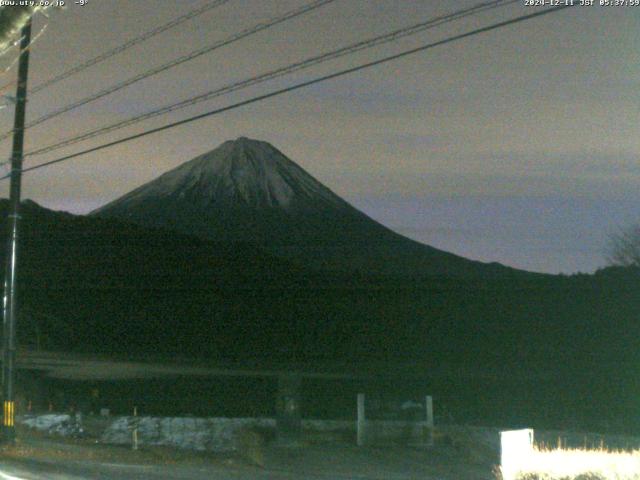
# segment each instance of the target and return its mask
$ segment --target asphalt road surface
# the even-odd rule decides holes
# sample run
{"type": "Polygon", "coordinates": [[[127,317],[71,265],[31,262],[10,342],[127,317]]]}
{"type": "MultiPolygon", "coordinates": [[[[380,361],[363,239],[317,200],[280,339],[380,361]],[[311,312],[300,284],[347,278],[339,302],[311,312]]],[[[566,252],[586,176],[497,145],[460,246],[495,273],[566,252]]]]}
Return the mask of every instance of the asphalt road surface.
{"type": "Polygon", "coordinates": [[[0,460],[0,480],[197,480],[291,480],[295,479],[324,480],[437,480],[487,480],[495,478],[487,465],[474,465],[422,451],[413,450],[334,448],[319,447],[294,451],[283,450],[270,452],[268,468],[254,467],[241,462],[213,463],[200,465],[186,464],[125,464],[78,460],[16,458],[0,460]]]}

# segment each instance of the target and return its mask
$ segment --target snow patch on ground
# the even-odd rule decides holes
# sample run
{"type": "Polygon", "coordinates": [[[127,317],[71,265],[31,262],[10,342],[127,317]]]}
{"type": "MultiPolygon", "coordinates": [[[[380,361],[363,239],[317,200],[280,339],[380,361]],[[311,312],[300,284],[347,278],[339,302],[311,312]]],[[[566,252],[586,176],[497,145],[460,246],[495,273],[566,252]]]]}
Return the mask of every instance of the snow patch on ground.
{"type": "Polygon", "coordinates": [[[82,422],[81,417],[75,415],[63,414],[47,414],[43,415],[26,415],[17,421],[23,424],[38,431],[44,432],[48,434],[66,436],[77,436],[83,434],[82,422]]]}
{"type": "Polygon", "coordinates": [[[238,434],[242,429],[261,428],[275,428],[275,420],[267,418],[201,418],[179,417],[168,418],[156,417],[119,417],[104,432],[101,439],[105,443],[130,445],[132,441],[132,433],[137,423],[138,440],[141,445],[169,446],[185,449],[204,451],[230,452],[236,450],[238,434]]]}
{"type": "MultiPolygon", "coordinates": [[[[133,432],[137,429],[138,445],[161,446],[200,451],[233,452],[242,448],[239,443],[242,437],[241,432],[246,430],[275,431],[277,421],[273,418],[235,418],[213,417],[207,418],[185,417],[142,417],[125,416],[113,418],[100,436],[100,442],[109,444],[128,445],[133,444],[133,432]]],[[[26,426],[49,434],[65,436],[77,436],[83,434],[82,417],[68,414],[47,414],[38,416],[32,415],[22,417],[17,420],[26,426]]],[[[373,443],[378,440],[404,438],[408,440],[414,434],[422,435],[426,426],[425,422],[369,421],[367,427],[367,433],[373,443]]],[[[301,422],[303,430],[317,433],[355,431],[355,421],[310,420],[306,419],[301,422]]]]}

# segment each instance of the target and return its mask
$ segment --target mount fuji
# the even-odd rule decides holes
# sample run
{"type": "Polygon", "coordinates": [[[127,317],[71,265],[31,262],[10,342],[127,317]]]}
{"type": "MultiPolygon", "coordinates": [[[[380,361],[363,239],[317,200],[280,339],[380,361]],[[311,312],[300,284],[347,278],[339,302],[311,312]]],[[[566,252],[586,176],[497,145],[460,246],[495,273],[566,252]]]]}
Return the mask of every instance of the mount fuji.
{"type": "Polygon", "coordinates": [[[392,231],[352,206],[318,181],[269,143],[241,137],[187,162],[91,213],[95,216],[115,218],[146,226],[159,227],[221,242],[238,242],[254,244],[279,256],[319,269],[367,273],[400,275],[493,276],[511,275],[519,271],[495,263],[487,264],[466,259],[411,240],[392,231]]]}

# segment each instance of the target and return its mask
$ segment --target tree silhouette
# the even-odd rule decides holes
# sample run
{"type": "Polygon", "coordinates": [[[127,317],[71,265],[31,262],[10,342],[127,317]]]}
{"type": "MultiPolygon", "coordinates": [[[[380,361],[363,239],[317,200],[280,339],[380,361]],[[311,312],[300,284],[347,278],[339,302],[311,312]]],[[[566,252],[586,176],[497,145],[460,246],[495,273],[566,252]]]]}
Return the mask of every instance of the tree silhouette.
{"type": "Polygon", "coordinates": [[[607,251],[607,260],[611,265],[618,266],[633,266],[640,267],[640,224],[636,224],[629,227],[621,229],[616,233],[610,236],[607,251]]]}

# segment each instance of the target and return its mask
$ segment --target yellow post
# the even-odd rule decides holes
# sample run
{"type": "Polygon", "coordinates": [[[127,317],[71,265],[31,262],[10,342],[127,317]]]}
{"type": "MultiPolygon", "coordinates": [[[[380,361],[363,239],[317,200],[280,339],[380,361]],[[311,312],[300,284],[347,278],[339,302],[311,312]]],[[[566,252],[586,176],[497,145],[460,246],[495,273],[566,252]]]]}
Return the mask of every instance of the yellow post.
{"type": "Polygon", "coordinates": [[[4,401],[3,427],[10,427],[8,428],[14,427],[15,423],[15,401],[4,401]]]}

